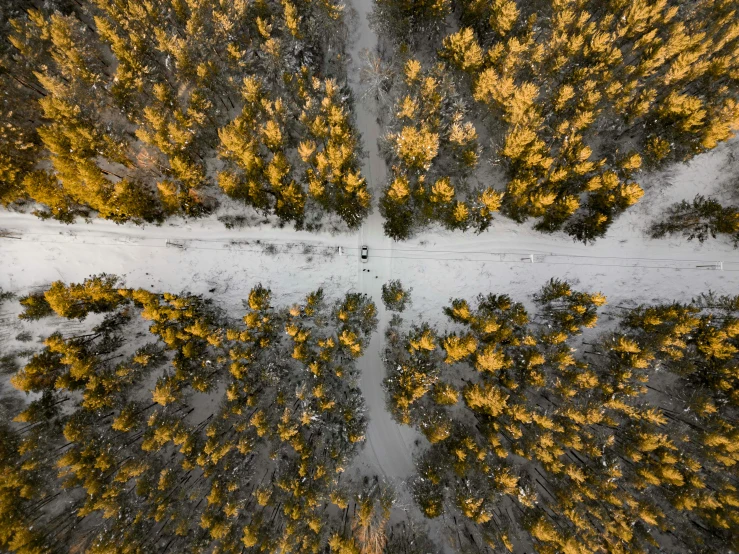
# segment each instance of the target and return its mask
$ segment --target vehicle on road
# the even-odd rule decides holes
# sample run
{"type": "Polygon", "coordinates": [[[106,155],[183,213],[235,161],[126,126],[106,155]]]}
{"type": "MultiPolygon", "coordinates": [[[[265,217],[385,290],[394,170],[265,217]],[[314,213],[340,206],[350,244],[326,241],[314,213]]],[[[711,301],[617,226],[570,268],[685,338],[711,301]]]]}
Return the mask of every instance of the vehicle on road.
{"type": "Polygon", "coordinates": [[[368,247],[364,244],[361,249],[361,259],[363,263],[367,263],[368,261],[368,247]]]}

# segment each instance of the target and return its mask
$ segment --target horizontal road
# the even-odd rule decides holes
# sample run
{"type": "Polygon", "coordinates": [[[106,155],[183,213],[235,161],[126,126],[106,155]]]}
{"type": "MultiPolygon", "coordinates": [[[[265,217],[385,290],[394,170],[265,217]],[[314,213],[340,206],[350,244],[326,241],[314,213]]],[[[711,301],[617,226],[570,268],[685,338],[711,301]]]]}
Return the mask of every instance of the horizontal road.
{"type": "Polygon", "coordinates": [[[45,244],[63,244],[68,243],[137,248],[160,248],[183,247],[195,250],[228,250],[237,249],[241,252],[263,252],[265,245],[301,245],[341,248],[343,254],[359,258],[361,245],[366,244],[370,247],[372,260],[396,259],[440,260],[513,264],[528,264],[533,263],[549,265],[623,267],[638,267],[650,269],[708,270],[739,271],[739,251],[729,251],[721,244],[717,249],[706,243],[699,254],[689,257],[677,256],[658,241],[650,241],[652,245],[641,243],[637,249],[624,247],[622,255],[597,255],[592,252],[614,249],[558,242],[543,234],[539,241],[529,237],[526,241],[531,248],[501,249],[502,243],[489,235],[458,234],[442,248],[409,243],[396,246],[382,234],[382,220],[377,212],[371,214],[357,235],[340,235],[318,234],[263,228],[228,231],[218,222],[215,230],[205,221],[193,223],[189,232],[176,227],[149,227],[120,226],[97,220],[92,224],[77,224],[62,226],[56,221],[43,221],[26,214],[2,212],[0,216],[0,241],[15,240],[45,244]]]}

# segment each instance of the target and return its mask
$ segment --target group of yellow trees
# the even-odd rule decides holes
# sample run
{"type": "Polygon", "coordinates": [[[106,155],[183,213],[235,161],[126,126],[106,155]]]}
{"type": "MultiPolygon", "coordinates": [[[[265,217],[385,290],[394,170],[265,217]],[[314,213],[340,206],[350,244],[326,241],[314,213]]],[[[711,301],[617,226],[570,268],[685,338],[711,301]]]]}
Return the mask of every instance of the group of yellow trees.
{"type": "MultiPolygon", "coordinates": [[[[344,5],[336,0],[264,0],[228,3],[205,0],[168,0],[160,2],[117,2],[86,0],[55,9],[27,6],[25,0],[9,0],[0,20],[0,31],[9,39],[0,46],[0,203],[5,205],[32,200],[42,206],[38,214],[70,222],[76,215],[93,214],[116,221],[159,221],[171,215],[197,216],[217,205],[216,182],[226,194],[285,222],[316,227],[322,213],[336,214],[352,229],[368,214],[370,199],[367,185],[359,170],[359,137],[351,117],[352,103],[344,84],[344,5]]],[[[739,16],[733,0],[551,0],[535,3],[512,0],[462,0],[453,11],[451,0],[377,0],[374,22],[385,38],[395,41],[402,64],[395,82],[384,144],[392,172],[381,199],[387,235],[400,240],[432,221],[452,229],[484,231],[498,210],[518,221],[534,218],[539,231],[562,230],[585,242],[603,235],[615,217],[642,197],[636,174],[713,148],[739,128],[739,16]],[[442,29],[452,20],[455,30],[443,36],[442,29]]]]}
{"type": "Polygon", "coordinates": [[[39,320],[54,331],[44,339],[42,350],[18,354],[25,362],[10,380],[17,389],[34,394],[12,421],[0,421],[0,549],[28,554],[63,552],[115,553],[188,552],[321,552],[379,554],[386,544],[404,546],[414,535],[393,530],[391,542],[385,533],[394,494],[379,481],[354,482],[342,476],[364,440],[365,420],[355,365],[376,326],[376,307],[365,296],[353,293],[329,304],[320,289],[288,308],[276,307],[270,290],[258,285],[249,294],[243,319],[234,321],[202,297],[125,288],[114,275],[97,275],[79,284],[54,283],[48,290],[21,298],[23,320],[39,320]],[[86,320],[88,329],[68,335],[60,318],[86,320]]]}
{"type": "MultiPolygon", "coordinates": [[[[644,193],[634,178],[643,167],[652,169],[670,161],[683,161],[730,138],[739,125],[739,13],[733,0],[678,1],[674,0],[552,0],[534,3],[510,0],[466,0],[456,3],[459,29],[436,42],[437,52],[426,56],[426,41],[403,34],[395,38],[407,60],[402,76],[398,76],[388,142],[393,174],[382,199],[389,232],[398,239],[430,221],[439,221],[449,227],[483,229],[488,220],[475,221],[478,211],[494,211],[502,193],[501,212],[519,221],[536,217],[536,228],[548,232],[563,229],[578,240],[588,241],[603,235],[615,216],[638,201],[644,193]],[[456,148],[474,147],[476,137],[484,133],[482,156],[504,172],[504,185],[487,204],[480,199],[501,175],[482,170],[469,174],[478,158],[470,153],[460,153],[466,164],[457,167],[446,160],[456,148]],[[436,102],[428,96],[431,90],[447,101],[436,102]],[[424,153],[408,151],[407,143],[424,153]],[[412,224],[400,220],[414,217],[412,224]]],[[[408,18],[418,17],[416,2],[383,0],[377,4],[381,16],[391,4],[408,18]]],[[[450,16],[450,2],[434,2],[440,18],[450,16]]]]}
{"type": "Polygon", "coordinates": [[[608,331],[596,332],[597,310],[607,300],[601,295],[575,291],[565,282],[552,280],[533,298],[538,309],[534,316],[506,295],[481,295],[473,305],[459,298],[444,310],[456,330],[442,334],[423,322],[406,332],[391,326],[386,386],[393,415],[399,422],[417,427],[429,441],[420,459],[413,492],[422,511],[431,519],[446,513],[455,520],[461,549],[475,545],[481,551],[535,551],[544,554],[610,552],[724,552],[739,547],[739,495],[736,472],[739,465],[739,430],[736,426],[739,402],[739,297],[703,296],[691,302],[622,308],[616,316],[618,326],[608,331]]]}
{"type": "Polygon", "coordinates": [[[266,211],[272,211],[283,220],[302,221],[307,197],[311,198],[329,212],[338,214],[352,227],[358,226],[369,211],[370,198],[364,178],[360,174],[356,152],[358,146],[346,107],[341,101],[339,88],[331,78],[323,81],[311,75],[307,66],[302,66],[297,74],[284,76],[298,101],[299,109],[289,109],[281,97],[271,100],[262,82],[255,77],[244,78],[242,94],[244,106],[240,115],[219,132],[222,147],[221,154],[232,169],[218,173],[219,186],[231,197],[243,199],[250,205],[266,211]],[[286,146],[302,137],[296,149],[299,161],[290,163],[286,146]],[[299,174],[292,169],[294,165],[303,167],[299,174]]]}
{"type": "Polygon", "coordinates": [[[403,69],[403,83],[394,110],[394,123],[386,138],[386,149],[392,160],[392,179],[380,201],[386,234],[397,240],[407,238],[414,229],[431,221],[439,221],[449,229],[467,229],[471,227],[483,232],[492,220],[492,214],[499,210],[502,195],[491,186],[472,190],[466,180],[479,165],[481,150],[476,129],[463,104],[454,101],[457,95],[453,77],[441,63],[425,72],[417,59],[409,59],[403,69]]]}
{"type": "Polygon", "coordinates": [[[366,184],[359,173],[357,133],[350,118],[351,102],[335,80],[342,75],[326,58],[343,52],[343,6],[332,0],[269,0],[229,3],[200,0],[149,2],[115,2],[89,0],[69,4],[64,11],[28,6],[21,0],[13,0],[3,9],[0,27],[9,40],[0,47],[0,93],[2,97],[0,136],[0,202],[5,205],[32,200],[42,206],[38,214],[70,222],[76,215],[92,213],[116,221],[159,221],[170,215],[198,216],[216,205],[215,182],[228,194],[263,212],[302,226],[307,218],[316,222],[322,213],[338,214],[351,228],[359,225],[370,205],[366,184]],[[221,156],[230,168],[217,174],[221,156]]]}

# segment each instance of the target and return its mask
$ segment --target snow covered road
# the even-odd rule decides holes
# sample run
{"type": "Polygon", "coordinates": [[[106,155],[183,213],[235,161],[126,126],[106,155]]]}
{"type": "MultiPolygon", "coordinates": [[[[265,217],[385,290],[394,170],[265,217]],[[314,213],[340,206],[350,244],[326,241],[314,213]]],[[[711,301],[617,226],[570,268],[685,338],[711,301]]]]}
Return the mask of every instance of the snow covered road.
{"type": "Polygon", "coordinates": [[[373,213],[358,234],[320,234],[264,226],[245,229],[229,230],[213,218],[193,221],[182,225],[150,226],[117,225],[104,221],[66,225],[53,221],[44,221],[27,214],[0,212],[0,240],[4,241],[2,248],[11,251],[11,240],[25,243],[24,250],[28,250],[28,243],[56,245],[72,244],[120,248],[163,248],[177,244],[193,250],[228,250],[237,246],[243,251],[262,252],[264,244],[283,245],[297,244],[328,248],[342,248],[342,254],[357,259],[361,245],[372,243],[372,261],[388,259],[446,260],[450,261],[522,264],[534,263],[548,265],[574,265],[688,269],[704,269],[707,264],[722,263],[725,271],[739,271],[739,253],[726,242],[710,241],[703,245],[688,243],[680,239],[664,240],[622,239],[620,234],[612,234],[593,245],[583,245],[557,235],[551,236],[530,232],[522,225],[519,230],[510,222],[495,222],[491,230],[481,235],[440,232],[429,232],[409,241],[396,245],[382,234],[382,221],[379,213],[373,213]]]}
{"type": "MultiPolygon", "coordinates": [[[[369,260],[365,264],[358,258],[359,272],[359,290],[372,298],[378,307],[379,332],[374,334],[369,346],[358,363],[362,374],[360,385],[368,410],[369,422],[364,461],[368,468],[392,481],[400,480],[411,475],[414,469],[411,454],[416,434],[412,428],[398,425],[387,412],[382,382],[386,372],[381,358],[384,341],[384,330],[390,318],[381,300],[381,285],[392,277],[393,246],[392,241],[384,235],[381,216],[376,201],[384,184],[386,176],[385,162],[379,155],[378,142],[381,132],[376,117],[366,102],[358,101],[356,107],[357,124],[362,134],[363,145],[368,154],[363,163],[363,173],[367,179],[375,201],[374,211],[363,224],[358,237],[358,248],[366,244],[369,248],[369,260]]],[[[373,2],[360,0],[354,2],[357,17],[355,35],[352,39],[351,50],[352,65],[350,76],[350,82],[356,99],[362,97],[360,75],[362,51],[374,51],[377,46],[377,36],[369,27],[368,16],[372,8],[373,2]]]]}

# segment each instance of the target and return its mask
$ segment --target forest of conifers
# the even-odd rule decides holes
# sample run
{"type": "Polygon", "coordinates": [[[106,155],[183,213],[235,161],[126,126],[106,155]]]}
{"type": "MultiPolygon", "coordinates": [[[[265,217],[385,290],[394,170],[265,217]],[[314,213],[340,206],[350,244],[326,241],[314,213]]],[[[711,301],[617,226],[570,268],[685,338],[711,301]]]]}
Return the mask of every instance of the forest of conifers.
{"type": "MultiPolygon", "coordinates": [[[[295,304],[278,305],[269,283],[254,283],[238,319],[212,299],[184,292],[130,288],[122,277],[101,273],[77,283],[57,282],[21,295],[0,291],[2,349],[0,358],[0,550],[22,554],[256,553],[441,554],[446,547],[429,538],[442,536],[463,553],[711,553],[739,551],[739,296],[696,291],[693,297],[645,304],[609,305],[601,293],[556,278],[524,298],[510,298],[505,289],[448,301],[445,325],[401,318],[413,296],[398,279],[382,286],[382,301],[396,315],[380,330],[373,298],[349,289],[332,298],[319,288],[295,304]],[[347,475],[362,452],[368,422],[356,366],[375,332],[383,333],[387,407],[394,420],[419,431],[408,519],[401,524],[391,519],[398,492],[380,477],[347,475]]],[[[373,183],[362,173],[363,143],[355,112],[359,99],[347,84],[352,3],[327,0],[4,0],[0,10],[0,202],[5,208],[67,223],[96,217],[122,224],[162,225],[229,211],[304,230],[357,230],[376,204],[387,236],[401,242],[433,226],[456,232],[487,232],[496,216],[589,244],[604,236],[617,217],[643,199],[642,177],[717,147],[739,130],[739,7],[734,0],[374,0],[373,24],[382,47],[361,60],[366,96],[379,104],[380,150],[389,170],[386,182],[373,183]]],[[[649,231],[657,239],[676,233],[702,241],[724,234],[739,245],[739,207],[694,190],[695,199],[670,206],[649,231]]]]}
{"type": "Polygon", "coordinates": [[[341,7],[330,0],[307,2],[147,2],[58,2],[51,10],[23,0],[12,0],[3,10],[2,70],[3,120],[0,199],[4,205],[32,200],[39,204],[38,215],[66,221],[91,214],[116,221],[160,221],[171,215],[199,216],[213,209],[218,199],[216,188],[254,208],[302,226],[307,210],[335,213],[353,228],[365,217],[369,204],[367,187],[357,168],[358,140],[346,87],[338,84],[342,78],[343,24],[341,7]]]}
{"type": "MultiPolygon", "coordinates": [[[[361,143],[353,116],[354,99],[346,86],[346,6],[334,0],[110,2],[106,0],[59,0],[38,6],[30,0],[10,0],[3,6],[0,87],[3,95],[0,143],[0,203],[12,206],[30,205],[41,216],[65,220],[94,215],[116,221],[158,222],[175,215],[194,217],[213,211],[226,197],[281,221],[316,229],[330,213],[354,229],[369,212],[370,188],[360,171],[361,143]]],[[[483,231],[498,211],[519,222],[533,217],[542,232],[565,231],[582,242],[602,237],[615,217],[641,199],[640,175],[715,147],[739,126],[739,29],[734,1],[552,0],[528,2],[501,0],[377,0],[375,20],[381,39],[393,54],[373,65],[375,94],[384,101],[385,154],[393,173],[380,198],[387,235],[402,240],[433,221],[451,229],[483,231]]],[[[654,235],[677,232],[701,238],[718,232],[734,236],[739,232],[739,210],[733,206],[715,206],[709,203],[676,206],[654,235]]]]}
{"type": "MultiPolygon", "coordinates": [[[[42,346],[4,354],[1,367],[15,388],[32,394],[30,403],[3,389],[0,495],[0,545],[20,554],[63,551],[108,552],[253,552],[436,553],[421,530],[388,526],[394,491],[382,481],[341,479],[363,441],[366,423],[355,363],[376,327],[376,306],[357,292],[330,302],[319,289],[294,306],[274,307],[270,290],[257,285],[244,302],[245,316],[238,322],[203,297],[126,289],[117,277],[103,274],[76,284],[55,283],[46,290],[20,298],[21,321],[44,322],[42,346]],[[72,332],[62,332],[64,319],[84,322],[72,332]]],[[[602,294],[576,291],[566,282],[553,280],[534,296],[535,314],[508,296],[492,293],[473,302],[457,298],[444,310],[453,326],[445,332],[420,321],[405,330],[397,314],[386,331],[388,407],[398,422],[417,427],[428,440],[410,486],[425,518],[444,518],[468,550],[519,551],[529,545],[541,553],[638,552],[724,552],[737,547],[739,503],[736,474],[739,439],[736,427],[739,377],[739,297],[701,296],[690,302],[610,308],[608,324],[598,330],[598,313],[607,301],[602,294]]],[[[401,311],[410,294],[398,281],[385,288],[388,308],[401,311]]]]}
{"type": "Polygon", "coordinates": [[[728,552],[737,547],[739,520],[736,465],[739,458],[739,435],[736,428],[739,376],[739,297],[704,295],[689,302],[610,308],[605,329],[598,329],[598,310],[607,300],[602,294],[575,291],[567,282],[552,280],[533,297],[537,312],[532,314],[507,295],[489,294],[475,300],[455,299],[443,310],[455,329],[444,333],[422,322],[405,331],[392,324],[388,331],[387,387],[390,408],[397,421],[417,427],[431,443],[417,461],[418,474],[412,486],[415,498],[426,517],[436,518],[445,513],[461,514],[482,542],[496,551],[522,551],[520,541],[542,553],[643,552],[728,552]]]}

